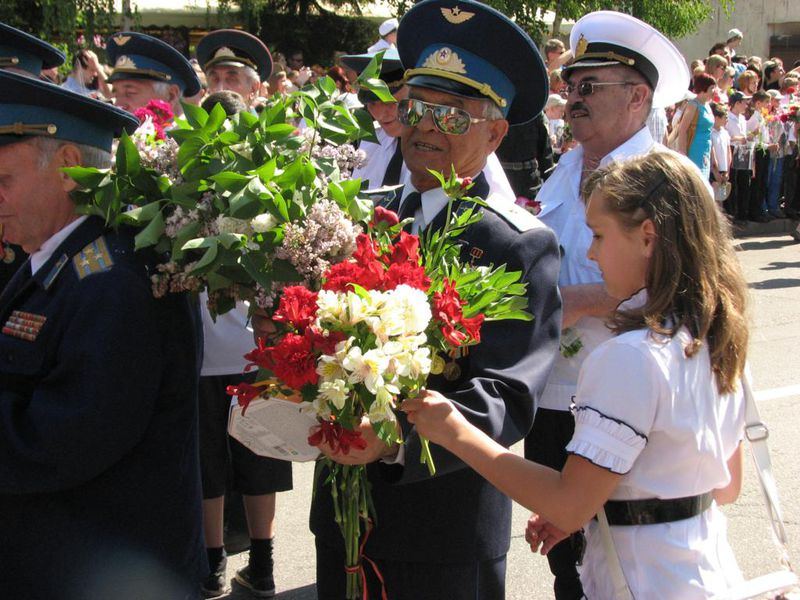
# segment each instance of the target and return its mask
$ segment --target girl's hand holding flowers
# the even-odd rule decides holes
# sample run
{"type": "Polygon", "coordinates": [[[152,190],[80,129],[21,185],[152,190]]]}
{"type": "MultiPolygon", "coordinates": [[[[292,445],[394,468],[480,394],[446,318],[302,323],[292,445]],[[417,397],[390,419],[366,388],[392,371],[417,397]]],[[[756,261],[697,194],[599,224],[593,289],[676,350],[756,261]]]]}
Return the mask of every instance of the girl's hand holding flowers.
{"type": "Polygon", "coordinates": [[[450,448],[453,443],[461,432],[472,426],[450,401],[438,392],[432,390],[424,389],[417,397],[404,401],[400,407],[407,414],[409,422],[415,425],[418,434],[446,448],[450,448]]]}
{"type": "MultiPolygon", "coordinates": [[[[364,465],[382,459],[396,456],[399,448],[397,443],[389,445],[377,436],[368,417],[363,417],[360,426],[352,433],[352,437],[360,441],[356,443],[349,443],[346,449],[342,447],[341,443],[333,444],[320,435],[322,439],[317,446],[324,455],[337,463],[347,465],[364,465]]],[[[312,428],[310,435],[315,436],[317,428],[312,428]]]]}

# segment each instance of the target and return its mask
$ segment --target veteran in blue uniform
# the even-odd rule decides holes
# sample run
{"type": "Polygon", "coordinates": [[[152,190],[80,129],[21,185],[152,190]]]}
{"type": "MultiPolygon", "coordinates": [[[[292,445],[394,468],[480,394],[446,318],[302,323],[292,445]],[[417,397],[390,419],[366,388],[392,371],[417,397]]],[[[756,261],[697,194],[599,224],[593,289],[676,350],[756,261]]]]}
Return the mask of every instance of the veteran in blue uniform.
{"type": "Polygon", "coordinates": [[[78,215],[69,194],[77,185],[60,169],[72,166],[109,166],[113,135],[136,128],[136,119],[120,110],[47,83],[0,71],[0,220],[9,239],[31,255],[0,296],[0,562],[3,566],[0,588],[2,597],[32,600],[182,599],[198,597],[198,581],[207,568],[202,543],[196,411],[197,340],[189,300],[179,293],[157,300],[152,296],[148,260],[135,252],[131,234],[107,230],[101,218],[78,215]]]}
{"type": "MultiPolygon", "coordinates": [[[[474,1],[428,0],[413,7],[399,24],[398,51],[405,67],[410,96],[398,108],[405,127],[401,137],[403,154],[411,174],[410,182],[389,205],[404,217],[413,216],[417,232],[442,227],[448,198],[426,168],[449,172],[451,163],[460,177],[472,177],[477,182],[469,193],[487,197],[482,219],[462,234],[462,259],[475,265],[506,264],[509,270],[521,271],[528,286],[528,310],[535,318],[530,322],[509,321],[486,323],[482,330],[482,342],[430,380],[428,387],[451,399],[469,420],[506,446],[522,440],[532,425],[535,406],[557,352],[561,315],[557,283],[559,262],[555,236],[526,211],[489,193],[483,172],[488,156],[496,149],[510,125],[534,118],[544,106],[547,90],[545,67],[531,39],[500,12],[474,1]]],[[[390,600],[502,600],[505,595],[506,555],[510,545],[511,501],[452,455],[432,445],[437,472],[434,478],[420,462],[420,443],[415,431],[400,415],[405,445],[390,448],[377,439],[367,423],[361,429],[368,448],[340,455],[323,446],[325,454],[344,464],[367,463],[377,518],[363,553],[376,563],[390,600]]],[[[345,598],[343,538],[334,521],[329,490],[322,487],[323,475],[312,504],[311,525],[317,548],[317,594],[321,600],[345,598]]],[[[380,584],[371,566],[365,565],[370,597],[380,598],[380,584]]]]}
{"type": "Polygon", "coordinates": [[[196,95],[201,90],[201,83],[194,69],[187,59],[176,49],[159,39],[142,33],[132,32],[116,32],[107,39],[106,53],[109,61],[114,67],[108,81],[112,88],[115,105],[131,113],[146,106],[149,101],[155,99],[162,100],[170,104],[175,116],[180,116],[183,112],[180,102],[182,98],[196,95]]]}
{"type": "MultiPolygon", "coordinates": [[[[55,47],[27,33],[0,22],[0,65],[0,69],[39,79],[42,70],[60,66],[65,60],[65,55],[55,47]]],[[[2,226],[0,223],[0,293],[4,289],[8,282],[21,265],[27,260],[27,256],[20,246],[6,242],[2,226]]]]}

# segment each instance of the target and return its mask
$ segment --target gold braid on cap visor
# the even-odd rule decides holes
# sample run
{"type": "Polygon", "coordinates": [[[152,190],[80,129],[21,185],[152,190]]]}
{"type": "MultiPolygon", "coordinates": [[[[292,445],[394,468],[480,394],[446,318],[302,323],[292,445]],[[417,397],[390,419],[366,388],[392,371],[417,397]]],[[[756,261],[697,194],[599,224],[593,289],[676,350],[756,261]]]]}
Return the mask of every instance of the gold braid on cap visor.
{"type": "Polygon", "coordinates": [[[162,81],[168,82],[172,80],[172,76],[168,74],[150,69],[145,69],[122,67],[124,68],[115,68],[112,73],[112,76],[118,73],[127,74],[134,74],[147,75],[162,81]]]}
{"type": "Polygon", "coordinates": [[[590,52],[581,54],[576,57],[576,61],[582,61],[588,59],[607,59],[616,61],[629,66],[633,66],[636,61],[632,58],[620,54],[612,51],[606,52],[590,52]]]}
{"type": "Polygon", "coordinates": [[[486,83],[481,83],[467,77],[458,74],[443,70],[425,67],[410,69],[405,72],[404,81],[407,82],[411,77],[419,75],[427,75],[452,80],[470,87],[476,90],[496,103],[500,108],[505,108],[508,104],[506,99],[501,97],[486,83]]]}
{"type": "Polygon", "coordinates": [[[58,129],[55,124],[26,124],[21,122],[17,122],[12,124],[0,126],[0,135],[36,135],[51,136],[56,134],[58,129]]]}
{"type": "Polygon", "coordinates": [[[220,63],[240,63],[244,66],[251,67],[254,71],[258,72],[258,66],[253,62],[244,57],[233,55],[234,56],[227,55],[229,56],[224,56],[213,58],[206,63],[202,68],[204,72],[210,68],[220,63]]]}
{"type": "Polygon", "coordinates": [[[14,56],[15,57],[0,57],[0,68],[4,68],[17,66],[20,62],[18,57],[14,56]]]}

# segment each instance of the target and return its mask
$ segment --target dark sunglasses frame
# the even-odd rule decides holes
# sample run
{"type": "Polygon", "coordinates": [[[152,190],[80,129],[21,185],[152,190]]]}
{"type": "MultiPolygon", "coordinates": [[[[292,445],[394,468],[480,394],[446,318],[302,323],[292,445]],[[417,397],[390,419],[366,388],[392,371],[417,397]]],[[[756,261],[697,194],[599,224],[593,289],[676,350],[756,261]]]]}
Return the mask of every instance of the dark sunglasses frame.
{"type": "Polygon", "coordinates": [[[628,81],[604,82],[586,81],[582,81],[576,85],[574,85],[567,83],[563,91],[568,95],[572,94],[575,90],[582,97],[590,96],[596,92],[595,87],[599,87],[623,85],[625,86],[632,85],[636,85],[636,82],[628,81]]]}

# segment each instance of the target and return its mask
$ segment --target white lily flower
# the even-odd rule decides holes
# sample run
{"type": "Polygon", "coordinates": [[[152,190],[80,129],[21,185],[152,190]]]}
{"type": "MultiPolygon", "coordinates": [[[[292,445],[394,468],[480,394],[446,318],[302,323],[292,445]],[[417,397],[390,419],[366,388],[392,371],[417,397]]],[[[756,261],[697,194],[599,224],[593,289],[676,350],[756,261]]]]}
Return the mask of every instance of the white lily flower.
{"type": "Polygon", "coordinates": [[[318,362],[316,371],[324,381],[328,382],[345,378],[347,374],[341,363],[339,356],[321,355],[318,362]]]}
{"type": "Polygon", "coordinates": [[[363,354],[360,347],[355,346],[350,349],[342,364],[350,373],[348,380],[351,383],[356,383],[363,382],[365,386],[371,394],[376,394],[378,389],[384,385],[383,375],[389,364],[389,358],[378,349],[372,349],[363,354]]]}

